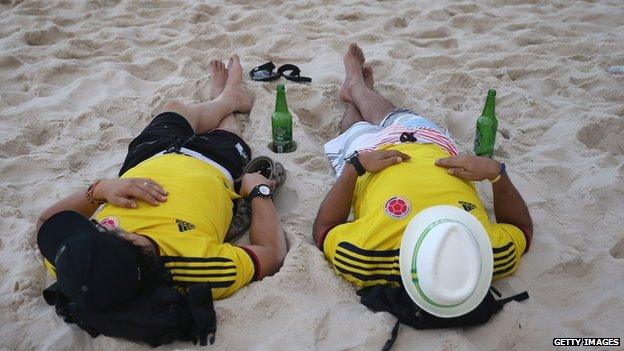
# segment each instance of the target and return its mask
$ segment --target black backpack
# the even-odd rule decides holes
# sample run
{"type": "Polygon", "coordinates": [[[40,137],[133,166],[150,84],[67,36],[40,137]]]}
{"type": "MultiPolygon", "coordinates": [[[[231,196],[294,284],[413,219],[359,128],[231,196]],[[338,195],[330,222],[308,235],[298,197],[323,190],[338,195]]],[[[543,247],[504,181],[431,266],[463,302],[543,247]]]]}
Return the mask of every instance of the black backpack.
{"type": "Polygon", "coordinates": [[[400,323],[408,325],[416,329],[432,329],[475,326],[484,324],[508,302],[513,301],[522,301],[528,299],[529,295],[526,291],[503,299],[495,299],[493,293],[499,297],[502,295],[494,287],[490,287],[487,294],[481,303],[472,311],[462,316],[451,318],[441,318],[422,310],[409,296],[403,287],[393,287],[385,285],[377,285],[359,290],[357,294],[361,296],[361,303],[376,312],[384,311],[392,314],[398,319],[391,333],[391,337],[386,343],[382,350],[386,351],[390,349],[396,340],[400,323]]]}
{"type": "Polygon", "coordinates": [[[43,292],[44,299],[50,305],[55,306],[57,314],[68,323],[74,323],[87,332],[94,338],[101,334],[112,337],[120,337],[131,341],[148,344],[153,347],[179,340],[196,342],[203,346],[207,345],[207,339],[210,334],[210,343],[214,344],[214,335],[216,331],[216,317],[214,309],[211,288],[206,284],[195,284],[188,288],[188,293],[183,295],[177,291],[170,285],[165,283],[153,285],[148,288],[142,289],[128,302],[110,309],[98,312],[90,311],[73,304],[59,289],[56,282],[43,292]]]}

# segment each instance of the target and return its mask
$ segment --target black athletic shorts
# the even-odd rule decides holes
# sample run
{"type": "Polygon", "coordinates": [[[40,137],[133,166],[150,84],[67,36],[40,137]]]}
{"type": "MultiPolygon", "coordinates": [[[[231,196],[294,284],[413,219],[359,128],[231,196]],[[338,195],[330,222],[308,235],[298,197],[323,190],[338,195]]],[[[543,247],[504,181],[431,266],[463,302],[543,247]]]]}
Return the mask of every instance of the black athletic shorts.
{"type": "MultiPolygon", "coordinates": [[[[160,152],[179,152],[182,147],[198,152],[216,162],[228,170],[236,182],[243,174],[244,169],[251,157],[250,147],[238,136],[228,131],[216,129],[202,134],[195,134],[187,120],[179,114],[172,112],[165,112],[156,116],[144,130],[130,143],[127,155],[118,176],[122,175],[129,169],[160,152]]],[[[235,184],[237,191],[240,184],[235,184]]]]}

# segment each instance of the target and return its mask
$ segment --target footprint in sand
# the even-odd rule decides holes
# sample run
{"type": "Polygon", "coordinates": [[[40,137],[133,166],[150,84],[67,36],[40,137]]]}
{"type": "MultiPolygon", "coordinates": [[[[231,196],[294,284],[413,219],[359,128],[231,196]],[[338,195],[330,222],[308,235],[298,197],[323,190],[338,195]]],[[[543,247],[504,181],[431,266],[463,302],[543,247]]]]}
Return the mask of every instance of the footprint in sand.
{"type": "Polygon", "coordinates": [[[176,70],[179,66],[174,62],[166,59],[158,58],[160,59],[153,60],[146,64],[140,65],[128,65],[128,72],[133,75],[141,79],[149,81],[159,81],[165,78],[170,74],[176,70]]]}
{"type": "Polygon", "coordinates": [[[546,185],[551,191],[558,192],[566,192],[569,188],[571,184],[577,177],[576,173],[571,171],[565,167],[558,165],[550,165],[537,169],[536,175],[541,181],[541,183],[546,185]]]}
{"type": "Polygon", "coordinates": [[[445,55],[433,55],[431,56],[419,57],[415,57],[409,61],[410,66],[415,70],[420,71],[434,71],[444,69],[446,70],[456,68],[460,65],[452,57],[445,55]]]}
{"type": "Polygon", "coordinates": [[[308,154],[296,158],[294,161],[305,169],[310,172],[318,172],[326,174],[327,170],[328,172],[329,164],[325,160],[325,158],[317,155],[308,154]]]}
{"type": "Polygon", "coordinates": [[[0,73],[2,73],[4,77],[6,77],[8,73],[15,72],[25,63],[13,56],[4,55],[0,57],[0,73]]]}
{"type": "Polygon", "coordinates": [[[471,13],[478,12],[480,7],[476,4],[471,3],[465,4],[460,4],[462,3],[458,4],[452,4],[448,6],[447,7],[448,10],[454,13],[471,13]]]}
{"type": "Polygon", "coordinates": [[[492,19],[489,17],[482,15],[477,16],[469,14],[460,14],[452,17],[451,22],[453,27],[462,29],[468,32],[479,33],[483,33],[491,29],[492,19]]]}
{"type": "Polygon", "coordinates": [[[609,253],[613,257],[617,259],[624,259],[624,237],[622,237],[612,248],[609,253]]]}
{"type": "Polygon", "coordinates": [[[624,155],[624,140],[622,137],[624,130],[624,120],[620,118],[610,118],[599,121],[594,121],[580,129],[577,133],[577,139],[587,147],[591,149],[596,149],[608,152],[615,155],[624,155]]]}
{"type": "Polygon", "coordinates": [[[303,127],[305,133],[313,139],[320,143],[324,143],[329,140],[338,135],[338,129],[337,122],[338,124],[341,118],[336,118],[335,113],[331,113],[327,107],[323,108],[321,107],[318,111],[316,107],[314,111],[304,108],[297,108],[292,110],[299,120],[303,127]]]}
{"type": "Polygon", "coordinates": [[[384,26],[384,30],[391,32],[401,31],[406,28],[409,24],[409,20],[404,17],[394,17],[387,21],[385,25],[384,26]]]}
{"type": "Polygon", "coordinates": [[[296,191],[285,186],[284,188],[279,189],[275,192],[274,201],[277,210],[279,214],[283,214],[290,213],[297,209],[301,203],[296,191]]]}
{"type": "Polygon", "coordinates": [[[427,13],[423,16],[427,19],[435,21],[444,22],[448,21],[454,14],[449,11],[450,10],[444,9],[440,9],[438,10],[434,10],[427,13]]]}
{"type": "Polygon", "coordinates": [[[439,27],[431,29],[426,29],[419,31],[415,34],[414,35],[415,38],[424,39],[433,39],[446,38],[450,36],[451,32],[449,28],[442,26],[439,27]]]}
{"type": "Polygon", "coordinates": [[[543,272],[540,276],[555,276],[559,277],[563,274],[572,276],[576,278],[581,278],[585,276],[592,271],[594,265],[592,261],[585,261],[579,257],[574,258],[570,259],[557,263],[550,268],[543,272]]]}
{"type": "Polygon", "coordinates": [[[50,25],[42,28],[30,30],[23,33],[23,39],[26,44],[30,46],[40,46],[51,45],[63,40],[74,36],[74,33],[68,33],[62,30],[58,26],[50,25]]]}

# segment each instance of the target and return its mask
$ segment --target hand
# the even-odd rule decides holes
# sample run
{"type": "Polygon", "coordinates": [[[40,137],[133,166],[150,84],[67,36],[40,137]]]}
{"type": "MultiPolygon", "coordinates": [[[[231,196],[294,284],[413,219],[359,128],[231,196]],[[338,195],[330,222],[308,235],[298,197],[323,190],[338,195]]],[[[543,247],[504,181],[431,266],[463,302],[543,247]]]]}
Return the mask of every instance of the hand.
{"type": "Polygon", "coordinates": [[[269,186],[273,190],[275,187],[275,182],[270,180],[266,178],[258,172],[254,173],[248,173],[244,175],[242,179],[242,183],[240,191],[240,196],[247,197],[252,190],[258,185],[264,184],[269,186]]]}
{"type": "Polygon", "coordinates": [[[473,155],[459,155],[436,160],[435,165],[442,167],[447,168],[448,173],[462,179],[473,181],[481,181],[487,179],[492,179],[499,175],[501,166],[501,163],[492,159],[473,155]]]}
{"type": "Polygon", "coordinates": [[[160,202],[166,201],[168,193],[161,186],[151,179],[145,178],[119,178],[115,179],[102,180],[95,188],[93,194],[96,199],[105,199],[110,203],[119,207],[134,208],[138,207],[136,200],[142,200],[154,206],[158,206],[160,202]]]}
{"type": "Polygon", "coordinates": [[[401,163],[402,161],[410,159],[410,156],[399,151],[395,150],[374,150],[376,151],[364,152],[358,152],[358,158],[365,170],[371,173],[376,173],[390,166],[401,163]]]}

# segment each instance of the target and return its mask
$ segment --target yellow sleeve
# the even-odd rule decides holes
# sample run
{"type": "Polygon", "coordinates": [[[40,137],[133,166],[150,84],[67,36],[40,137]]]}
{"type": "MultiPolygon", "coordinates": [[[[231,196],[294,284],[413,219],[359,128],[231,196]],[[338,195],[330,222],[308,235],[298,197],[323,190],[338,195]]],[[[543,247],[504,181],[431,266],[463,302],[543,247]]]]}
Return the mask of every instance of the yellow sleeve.
{"type": "Polygon", "coordinates": [[[502,224],[492,224],[488,233],[491,241],[494,257],[494,262],[493,279],[495,280],[503,278],[510,275],[516,271],[520,263],[521,257],[526,247],[526,240],[522,231],[514,225],[501,223],[502,224]]]}
{"type": "Polygon", "coordinates": [[[46,259],[44,257],[44,265],[47,270],[51,275],[52,277],[56,279],[56,271],[54,265],[46,259]]]}
{"type": "Polygon", "coordinates": [[[255,266],[252,258],[253,252],[232,245],[228,243],[211,246],[208,250],[208,254],[204,257],[172,256],[162,256],[165,267],[171,271],[175,286],[176,285],[183,288],[195,283],[206,283],[211,286],[214,300],[217,300],[225,298],[231,295],[252,281],[255,276],[255,266]]]}
{"type": "Polygon", "coordinates": [[[335,227],[328,231],[322,244],[322,248],[325,255],[329,262],[333,265],[334,263],[334,257],[337,246],[340,241],[345,241],[346,237],[351,230],[354,222],[346,222],[335,227]]]}

